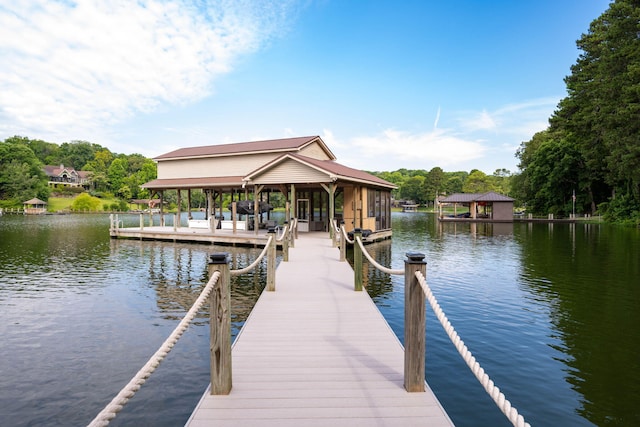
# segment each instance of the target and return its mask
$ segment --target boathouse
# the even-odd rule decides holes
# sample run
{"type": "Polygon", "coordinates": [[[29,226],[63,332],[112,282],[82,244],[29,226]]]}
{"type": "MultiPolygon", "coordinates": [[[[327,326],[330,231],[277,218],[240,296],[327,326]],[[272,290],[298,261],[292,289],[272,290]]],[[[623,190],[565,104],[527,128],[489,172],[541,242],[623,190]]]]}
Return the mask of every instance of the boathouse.
{"type": "Polygon", "coordinates": [[[247,215],[238,228],[257,231],[267,225],[262,213],[270,211],[261,207],[268,206],[273,193],[277,192],[283,195],[286,202],[286,219],[297,218],[299,232],[316,231],[330,231],[330,219],[344,220],[347,232],[357,228],[368,230],[382,238],[391,236],[391,192],[396,186],[369,173],[337,163],[335,156],[319,136],[290,138],[182,148],[153,158],[157,162],[158,178],[142,185],[151,191],[151,197],[157,194],[160,200],[159,209],[163,210],[164,192],[172,190],[177,191],[179,209],[185,191],[190,205],[192,190],[202,189],[206,196],[206,219],[212,218],[217,228],[225,228],[225,223],[231,220],[238,221],[221,204],[224,194],[231,194],[231,201],[252,201],[255,215],[247,215]]]}
{"type": "Polygon", "coordinates": [[[23,201],[24,213],[27,214],[45,214],[47,211],[47,202],[41,200],[37,198],[33,198],[29,200],[24,202],[23,201]]]}
{"type": "Polygon", "coordinates": [[[486,193],[456,193],[439,200],[439,219],[445,221],[452,220],[491,221],[496,222],[513,222],[513,207],[514,199],[504,195],[494,192],[488,192],[486,193]],[[454,214],[449,216],[444,215],[442,208],[446,204],[453,205],[454,209],[454,214]],[[468,212],[457,214],[457,205],[468,207],[468,212]]]}

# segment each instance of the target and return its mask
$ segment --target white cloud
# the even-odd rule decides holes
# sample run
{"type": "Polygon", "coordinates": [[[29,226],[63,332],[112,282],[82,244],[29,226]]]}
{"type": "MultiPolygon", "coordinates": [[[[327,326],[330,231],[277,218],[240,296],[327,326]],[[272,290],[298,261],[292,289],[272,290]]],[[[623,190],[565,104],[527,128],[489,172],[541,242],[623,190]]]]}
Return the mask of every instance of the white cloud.
{"type": "Polygon", "coordinates": [[[429,169],[435,166],[450,167],[482,157],[487,148],[479,141],[463,138],[446,129],[436,129],[430,132],[422,133],[413,133],[392,129],[386,129],[377,135],[356,137],[351,140],[351,146],[357,149],[361,160],[361,167],[366,169],[389,170],[395,169],[390,165],[404,164],[406,168],[424,168],[429,169]]]}
{"type": "Polygon", "coordinates": [[[530,139],[535,133],[548,127],[548,120],[559,98],[544,98],[500,107],[493,111],[460,111],[447,116],[438,109],[432,132],[415,132],[390,128],[383,130],[376,134],[353,137],[346,142],[338,143],[339,139],[330,134],[334,143],[330,147],[337,147],[335,151],[341,163],[367,170],[427,169],[438,166],[446,170],[468,170],[478,168],[488,173],[498,168],[516,169],[516,161],[514,155],[521,142],[530,139]]]}
{"type": "Polygon", "coordinates": [[[496,134],[530,137],[536,132],[545,129],[548,125],[548,119],[559,101],[559,98],[553,97],[524,101],[519,103],[502,106],[491,112],[484,110],[480,112],[467,112],[461,113],[458,121],[459,125],[465,132],[490,131],[496,134]]]}
{"type": "Polygon", "coordinates": [[[476,113],[469,119],[464,123],[464,127],[469,131],[482,130],[486,130],[495,129],[497,125],[496,120],[484,109],[481,113],[476,113]]]}
{"type": "Polygon", "coordinates": [[[22,0],[0,7],[0,52],[3,62],[0,72],[0,134],[10,135],[27,133],[33,137],[55,137],[60,134],[81,134],[97,127],[115,123],[135,113],[152,111],[163,103],[184,104],[204,98],[212,92],[214,78],[231,70],[236,59],[261,47],[273,37],[285,22],[288,4],[280,2],[211,0],[199,2],[183,0],[142,0],[136,1],[80,0],[73,2],[62,0],[22,0]]]}

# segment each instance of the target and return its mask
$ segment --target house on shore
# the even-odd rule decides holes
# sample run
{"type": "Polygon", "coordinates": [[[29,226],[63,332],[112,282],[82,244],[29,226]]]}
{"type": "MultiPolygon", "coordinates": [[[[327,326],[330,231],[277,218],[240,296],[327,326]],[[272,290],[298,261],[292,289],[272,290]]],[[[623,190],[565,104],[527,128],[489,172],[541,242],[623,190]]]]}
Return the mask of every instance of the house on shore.
{"type": "MultiPolygon", "coordinates": [[[[274,192],[283,195],[286,205],[286,220],[297,218],[299,231],[330,231],[330,219],[343,220],[347,231],[351,231],[355,228],[365,229],[382,238],[391,236],[391,192],[396,186],[371,174],[339,164],[335,156],[319,136],[291,138],[183,148],[156,157],[158,178],[142,185],[151,191],[151,197],[157,194],[160,200],[159,209],[163,210],[164,191],[177,190],[179,208],[185,191],[190,206],[191,190],[200,189],[206,194],[205,219],[212,217],[214,221],[231,219],[229,211],[223,211],[221,203],[224,194],[231,194],[231,201],[252,201],[254,206],[253,212],[263,212],[262,206],[268,205],[274,192]]],[[[264,215],[269,216],[268,208],[264,214],[257,214],[245,220],[247,229],[256,231],[265,227],[264,215]]]]}
{"type": "Polygon", "coordinates": [[[469,221],[512,222],[513,222],[513,209],[514,199],[499,193],[491,192],[485,193],[456,193],[439,200],[439,220],[444,221],[454,221],[458,220],[469,221]],[[442,209],[444,205],[453,205],[454,209],[453,215],[444,215],[442,209]],[[458,214],[457,209],[458,205],[468,207],[468,212],[458,214]]]}
{"type": "Polygon", "coordinates": [[[51,187],[59,186],[72,187],[78,187],[89,188],[91,181],[91,172],[87,171],[77,171],[71,167],[66,167],[62,164],[58,166],[48,165],[44,167],[44,171],[48,178],[48,185],[51,187]]]}

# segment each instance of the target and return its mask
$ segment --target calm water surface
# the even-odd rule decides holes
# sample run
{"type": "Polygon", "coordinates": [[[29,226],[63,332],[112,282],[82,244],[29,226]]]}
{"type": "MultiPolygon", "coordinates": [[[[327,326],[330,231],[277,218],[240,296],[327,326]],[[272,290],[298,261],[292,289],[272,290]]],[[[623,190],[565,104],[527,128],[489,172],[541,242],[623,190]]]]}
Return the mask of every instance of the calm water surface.
{"type": "MultiPolygon", "coordinates": [[[[640,231],[596,225],[496,224],[438,224],[431,215],[393,213],[394,239],[367,246],[382,264],[403,269],[404,252],[415,250],[426,253],[428,281],[448,317],[487,373],[533,426],[640,426],[640,231]]],[[[261,250],[108,239],[108,217],[87,215],[26,217],[4,215],[0,221],[0,426],[59,426],[86,425],[135,374],[172,331],[207,281],[207,256],[213,251],[231,251],[235,265],[246,266],[261,250]]],[[[208,320],[202,312],[158,369],[110,425],[182,426],[208,384],[208,320]]],[[[462,361],[429,308],[427,312],[427,380],[457,426],[509,426],[507,422],[462,361]]],[[[368,290],[399,337],[403,338],[403,278],[368,271],[368,290]]],[[[238,331],[263,288],[264,266],[258,272],[232,284],[234,335],[238,331]]],[[[129,225],[138,226],[137,217],[131,216],[129,225]]]]}

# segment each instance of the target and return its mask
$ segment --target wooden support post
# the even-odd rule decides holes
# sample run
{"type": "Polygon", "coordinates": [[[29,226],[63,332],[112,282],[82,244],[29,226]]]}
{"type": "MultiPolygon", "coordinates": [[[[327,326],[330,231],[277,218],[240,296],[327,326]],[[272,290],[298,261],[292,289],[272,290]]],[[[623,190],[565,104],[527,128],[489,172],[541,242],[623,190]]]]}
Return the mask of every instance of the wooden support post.
{"type": "Polygon", "coordinates": [[[181,194],[181,190],[177,188],[177,214],[178,222],[176,225],[175,218],[174,216],[174,231],[176,231],[176,229],[180,227],[180,222],[179,220],[181,216],[182,202],[181,194]]]}
{"type": "MultiPolygon", "coordinates": [[[[288,234],[284,235],[282,240],[283,252],[283,261],[288,263],[289,259],[289,238],[288,234]]],[[[283,225],[287,228],[287,233],[289,233],[290,233],[290,229],[287,227],[288,223],[286,220],[283,225]]]]}
{"type": "Polygon", "coordinates": [[[289,222],[291,218],[290,211],[290,203],[288,200],[285,204],[285,223],[289,222]]]}
{"type": "Polygon", "coordinates": [[[211,395],[226,395],[230,393],[232,386],[231,330],[230,285],[230,274],[228,260],[228,253],[215,253],[210,255],[209,272],[210,278],[216,270],[221,274],[210,296],[210,345],[211,395]]]}
{"type": "Polygon", "coordinates": [[[361,237],[362,233],[360,228],[356,228],[354,231],[354,291],[362,291],[363,287],[363,274],[362,251],[357,241],[357,237],[361,237]]]}
{"type": "Polygon", "coordinates": [[[173,215],[173,231],[176,232],[179,225],[179,221],[180,215],[179,213],[173,215]]]}
{"type": "Polygon", "coordinates": [[[340,261],[344,262],[346,259],[346,247],[347,243],[346,238],[346,233],[344,230],[345,223],[342,219],[340,226],[340,261]]]}
{"type": "Polygon", "coordinates": [[[275,280],[276,258],[276,233],[274,227],[270,227],[268,230],[268,235],[271,241],[267,254],[267,280],[266,291],[275,291],[275,280]]]}
{"type": "Polygon", "coordinates": [[[164,209],[164,190],[160,191],[160,206],[159,210],[160,218],[160,226],[163,227],[165,226],[164,209]]]}
{"type": "Polygon", "coordinates": [[[232,230],[233,234],[236,234],[237,230],[237,205],[235,201],[233,201],[232,204],[232,214],[231,212],[232,218],[232,230]]]}
{"type": "Polygon", "coordinates": [[[290,223],[291,226],[289,236],[288,234],[289,240],[289,246],[293,248],[294,246],[295,248],[295,240],[297,237],[297,221],[296,219],[292,219],[290,223]]]}
{"type": "Polygon", "coordinates": [[[290,207],[289,205],[290,210],[289,219],[290,223],[292,223],[294,217],[295,219],[298,215],[296,214],[297,208],[297,200],[295,188],[295,184],[291,184],[290,189],[290,207]]]}
{"type": "Polygon", "coordinates": [[[139,218],[140,230],[142,231],[144,228],[144,217],[143,213],[140,213],[140,220],[139,218]]]}
{"type": "Polygon", "coordinates": [[[425,392],[425,385],[426,317],[425,306],[425,295],[415,275],[416,271],[420,271],[426,278],[426,268],[425,255],[417,252],[409,252],[405,261],[405,295],[404,344],[405,348],[404,369],[404,387],[409,392],[425,392]]]}

